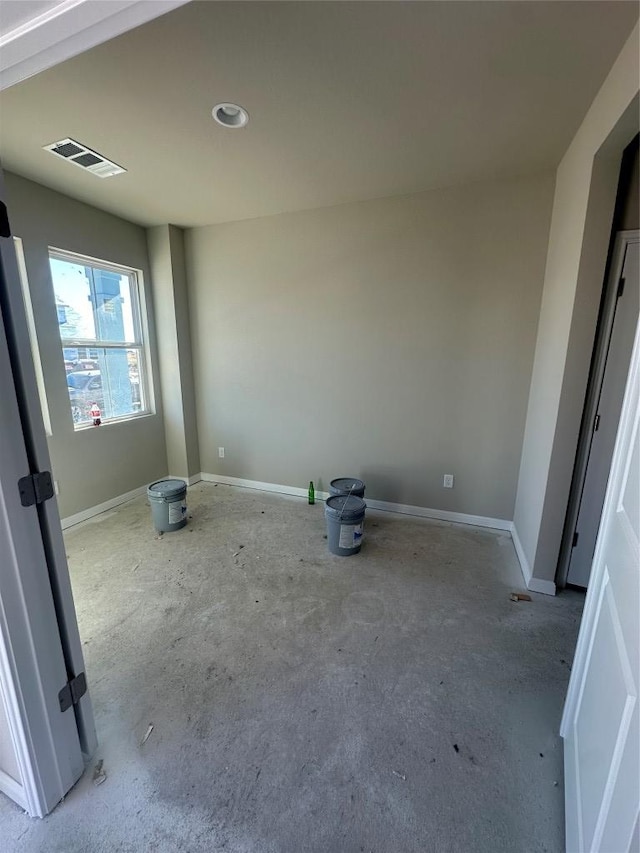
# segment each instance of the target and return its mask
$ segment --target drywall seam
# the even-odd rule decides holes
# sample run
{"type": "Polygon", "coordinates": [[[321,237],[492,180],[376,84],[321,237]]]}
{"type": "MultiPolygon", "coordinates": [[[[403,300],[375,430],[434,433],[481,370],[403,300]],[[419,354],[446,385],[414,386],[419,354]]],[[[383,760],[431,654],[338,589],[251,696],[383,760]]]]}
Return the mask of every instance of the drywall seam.
{"type": "MultiPolygon", "coordinates": [[[[513,523],[507,520],[447,511],[375,500],[366,498],[367,506],[373,509],[400,514],[489,528],[510,531],[513,523]]],[[[268,483],[202,472],[200,476],[203,481],[248,488],[257,490],[302,497],[307,497],[307,489],[285,485],[268,483]]],[[[316,491],[316,499],[325,500],[329,493],[316,491]]]]}

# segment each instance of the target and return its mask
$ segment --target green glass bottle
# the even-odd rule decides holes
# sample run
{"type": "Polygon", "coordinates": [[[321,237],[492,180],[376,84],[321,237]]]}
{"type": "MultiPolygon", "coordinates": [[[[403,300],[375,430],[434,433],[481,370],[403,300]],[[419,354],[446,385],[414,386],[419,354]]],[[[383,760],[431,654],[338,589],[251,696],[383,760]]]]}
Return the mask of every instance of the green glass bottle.
{"type": "Polygon", "coordinates": [[[308,503],[312,506],[315,502],[315,494],[313,481],[310,481],[309,485],[308,494],[308,503]]]}

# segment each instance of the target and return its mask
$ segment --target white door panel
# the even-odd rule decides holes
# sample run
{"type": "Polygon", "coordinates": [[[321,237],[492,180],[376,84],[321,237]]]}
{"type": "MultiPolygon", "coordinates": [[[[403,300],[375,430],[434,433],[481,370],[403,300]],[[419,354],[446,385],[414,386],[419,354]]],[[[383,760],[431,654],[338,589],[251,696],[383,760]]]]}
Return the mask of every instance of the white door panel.
{"type": "Polygon", "coordinates": [[[85,694],[79,704],[62,711],[59,695],[71,675],[79,674],[84,668],[60,524],[55,499],[37,505],[23,506],[17,481],[33,472],[51,470],[19,284],[13,241],[8,236],[8,226],[3,199],[4,188],[0,171],[0,699],[4,713],[0,715],[3,765],[0,769],[0,789],[34,816],[44,816],[62,799],[84,771],[83,748],[96,746],[89,695],[85,694]]]}
{"type": "Polygon", "coordinates": [[[0,790],[19,802],[31,815],[42,816],[53,808],[80,776],[84,768],[75,718],[72,709],[62,714],[57,695],[68,679],[61,644],[36,506],[22,507],[18,490],[18,480],[30,472],[22,435],[2,317],[0,312],[0,388],[2,396],[0,413],[0,691],[9,725],[8,739],[12,744],[20,778],[16,780],[10,772],[0,773],[0,790]]]}
{"type": "MultiPolygon", "coordinates": [[[[637,324],[633,352],[605,502],[594,557],[592,573],[562,724],[562,734],[565,739],[565,779],[567,852],[628,853],[637,837],[640,802],[640,724],[638,698],[638,682],[640,667],[640,455],[639,442],[640,328],[637,324]]],[[[636,279],[631,286],[640,286],[636,279]]]]}

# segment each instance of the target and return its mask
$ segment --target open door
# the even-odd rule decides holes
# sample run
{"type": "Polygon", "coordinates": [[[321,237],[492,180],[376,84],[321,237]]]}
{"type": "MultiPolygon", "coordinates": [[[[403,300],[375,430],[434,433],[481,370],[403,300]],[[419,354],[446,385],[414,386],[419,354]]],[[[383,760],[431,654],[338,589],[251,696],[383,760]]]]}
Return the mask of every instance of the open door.
{"type": "Polygon", "coordinates": [[[566,580],[570,584],[586,588],[589,581],[598,530],[614,448],[629,365],[640,308],[639,267],[640,245],[640,231],[619,233],[616,242],[609,284],[612,299],[609,308],[611,315],[609,341],[603,350],[599,393],[594,396],[594,407],[587,412],[591,423],[585,476],[573,533],[566,580]]]}
{"type": "Polygon", "coordinates": [[[84,757],[95,751],[96,743],[90,699],[85,689],[84,667],[56,501],[46,475],[50,465],[16,264],[4,199],[4,187],[0,173],[0,428],[0,789],[33,816],[44,816],[60,801],[84,771],[84,757]]]}
{"type": "MultiPolygon", "coordinates": [[[[620,853],[639,850],[640,771],[640,724],[638,698],[638,684],[640,667],[640,326],[637,322],[634,346],[588,591],[561,729],[565,749],[566,848],[569,853],[593,852],[620,853]]],[[[639,288],[637,276],[628,286],[639,288]]]]}

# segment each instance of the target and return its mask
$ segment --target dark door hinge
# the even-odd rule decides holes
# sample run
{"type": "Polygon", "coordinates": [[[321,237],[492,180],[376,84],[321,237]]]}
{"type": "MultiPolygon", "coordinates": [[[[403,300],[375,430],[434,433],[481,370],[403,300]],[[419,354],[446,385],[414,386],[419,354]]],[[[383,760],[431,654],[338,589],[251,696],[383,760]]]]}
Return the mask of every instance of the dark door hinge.
{"type": "Polygon", "coordinates": [[[574,548],[577,546],[579,535],[577,531],[573,533],[572,548],[574,548]]]}
{"type": "Polygon", "coordinates": [[[617,295],[616,299],[619,299],[623,294],[625,286],[625,278],[621,277],[618,284],[617,295]]]}
{"type": "Polygon", "coordinates": [[[31,474],[22,478],[18,481],[18,485],[22,506],[27,507],[40,504],[54,496],[54,487],[51,472],[45,471],[31,474]]]}
{"type": "Polygon", "coordinates": [[[594,432],[598,431],[600,423],[600,415],[599,413],[595,415],[594,424],[594,432]]]}
{"type": "Polygon", "coordinates": [[[81,672],[67,683],[59,692],[58,697],[61,711],[64,712],[73,705],[77,704],[87,690],[87,686],[85,673],[81,672]]]}
{"type": "Polygon", "coordinates": [[[9,222],[6,204],[4,202],[0,202],[0,237],[7,238],[11,238],[11,230],[9,222]]]}

